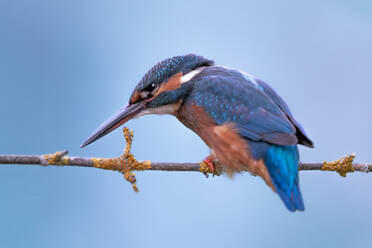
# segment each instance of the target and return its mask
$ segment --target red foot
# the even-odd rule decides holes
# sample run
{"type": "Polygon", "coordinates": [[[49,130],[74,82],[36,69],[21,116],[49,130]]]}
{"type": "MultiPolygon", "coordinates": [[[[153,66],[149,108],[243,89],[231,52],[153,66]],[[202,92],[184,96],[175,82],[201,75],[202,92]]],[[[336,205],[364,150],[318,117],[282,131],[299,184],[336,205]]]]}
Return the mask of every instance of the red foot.
{"type": "Polygon", "coordinates": [[[215,173],[215,166],[213,160],[214,162],[214,159],[212,155],[209,156],[203,160],[204,163],[208,165],[210,169],[213,174],[215,173]]]}

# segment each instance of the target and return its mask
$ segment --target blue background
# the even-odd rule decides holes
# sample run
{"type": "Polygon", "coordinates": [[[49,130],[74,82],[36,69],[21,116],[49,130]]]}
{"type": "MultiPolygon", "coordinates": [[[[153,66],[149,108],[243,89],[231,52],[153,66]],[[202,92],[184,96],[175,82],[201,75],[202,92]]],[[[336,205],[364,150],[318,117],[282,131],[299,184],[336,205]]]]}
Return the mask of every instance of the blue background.
{"type": "MultiPolygon", "coordinates": [[[[119,108],[126,104],[133,87],[153,64],[165,58],[193,52],[214,60],[219,64],[244,70],[268,82],[285,99],[316,145],[316,149],[300,148],[302,161],[312,162],[336,159],[352,152],[357,152],[357,162],[372,162],[371,141],[372,17],[371,1],[196,1],[102,1],[0,0],[0,153],[39,154],[68,149],[71,155],[80,156],[115,157],[121,153],[124,143],[120,129],[84,149],[78,148],[84,139],[103,121],[119,108]]],[[[371,247],[372,176],[360,173],[349,175],[345,180],[335,173],[319,172],[300,172],[301,185],[306,207],[303,213],[289,213],[276,195],[258,178],[245,174],[232,181],[225,176],[206,179],[201,173],[141,172],[137,177],[141,193],[135,194],[120,174],[96,169],[0,165],[0,247],[306,247],[371,247]]],[[[200,139],[171,116],[147,116],[141,119],[129,122],[128,126],[135,131],[133,151],[139,160],[194,162],[202,160],[210,152],[200,139]]]]}

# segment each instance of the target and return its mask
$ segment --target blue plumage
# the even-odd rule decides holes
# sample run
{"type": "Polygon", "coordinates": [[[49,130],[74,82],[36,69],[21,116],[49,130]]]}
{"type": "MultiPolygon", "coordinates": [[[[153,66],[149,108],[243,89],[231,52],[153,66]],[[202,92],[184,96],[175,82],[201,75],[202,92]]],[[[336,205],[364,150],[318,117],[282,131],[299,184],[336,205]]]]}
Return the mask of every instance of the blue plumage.
{"type": "Polygon", "coordinates": [[[280,197],[290,211],[300,210],[304,210],[304,206],[299,186],[298,172],[299,153],[296,145],[288,146],[283,146],[275,145],[263,142],[248,141],[251,153],[255,159],[263,159],[268,170],[273,183],[280,197]]]}
{"type": "Polygon", "coordinates": [[[219,67],[210,67],[206,69],[195,78],[193,88],[187,100],[195,104],[204,108],[206,112],[212,116],[217,124],[221,125],[226,122],[234,122],[241,135],[249,139],[256,141],[265,141],[276,144],[283,145],[292,145],[297,143],[296,128],[293,123],[289,120],[285,112],[255,84],[248,80],[241,72],[219,67]]]}
{"type": "Polygon", "coordinates": [[[298,172],[298,166],[299,158],[297,146],[298,143],[304,144],[308,146],[312,146],[312,142],[307,137],[303,129],[294,118],[285,102],[279,97],[275,91],[262,81],[238,71],[214,66],[206,69],[193,80],[193,88],[186,100],[186,104],[194,104],[203,108],[213,119],[219,125],[226,123],[233,123],[240,135],[245,138],[252,155],[256,160],[263,160],[266,166],[273,184],[280,197],[290,211],[300,210],[304,210],[304,205],[299,187],[298,172]]]}
{"type": "Polygon", "coordinates": [[[297,145],[289,146],[270,145],[264,157],[264,161],[269,171],[272,180],[277,192],[285,204],[287,208],[291,211],[300,210],[304,210],[304,206],[301,193],[299,188],[298,169],[298,165],[299,159],[297,145]]]}

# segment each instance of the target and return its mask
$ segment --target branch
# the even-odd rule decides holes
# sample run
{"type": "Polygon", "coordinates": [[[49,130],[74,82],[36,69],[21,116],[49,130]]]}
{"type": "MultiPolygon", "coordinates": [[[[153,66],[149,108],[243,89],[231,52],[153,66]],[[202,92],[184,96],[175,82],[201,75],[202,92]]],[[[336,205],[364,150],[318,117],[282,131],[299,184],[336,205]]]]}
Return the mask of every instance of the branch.
{"type": "MultiPolygon", "coordinates": [[[[74,157],[66,156],[69,151],[61,151],[53,154],[35,155],[0,155],[0,164],[32,164],[46,166],[70,166],[91,167],[121,172],[124,176],[125,179],[131,183],[134,190],[138,192],[135,175],[133,171],[153,170],[158,171],[187,171],[202,172],[207,176],[212,173],[208,165],[203,162],[199,163],[184,163],[162,162],[138,161],[130,151],[133,139],[133,131],[129,131],[129,128],[124,128],[123,131],[126,142],[124,153],[117,158],[98,158],[74,157]]],[[[346,177],[346,174],[354,171],[365,172],[365,173],[372,172],[372,163],[353,163],[356,154],[351,154],[335,161],[319,163],[299,163],[299,170],[313,170],[334,171],[338,172],[341,176],[346,177]]],[[[219,167],[213,175],[221,175],[223,171],[219,167]]]]}

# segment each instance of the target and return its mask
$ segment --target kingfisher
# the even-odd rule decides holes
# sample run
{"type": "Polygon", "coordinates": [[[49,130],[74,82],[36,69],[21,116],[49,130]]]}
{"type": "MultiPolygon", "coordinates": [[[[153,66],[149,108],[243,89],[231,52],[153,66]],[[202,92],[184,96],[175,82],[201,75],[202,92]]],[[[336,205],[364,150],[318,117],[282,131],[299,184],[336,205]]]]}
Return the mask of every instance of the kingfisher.
{"type": "Polygon", "coordinates": [[[260,176],[271,189],[276,192],[290,211],[304,210],[304,205],[299,185],[298,169],[299,159],[298,144],[310,147],[314,147],[304,130],[294,117],[285,101],[265,82],[242,71],[215,65],[214,61],[194,54],[182,55],[163,60],[151,68],[134,88],[127,106],[121,109],[95,130],[80,147],[84,147],[109,133],[131,119],[150,114],[169,114],[174,116],[182,123],[198,135],[211,150],[211,154],[204,160],[213,171],[217,165],[221,165],[223,169],[229,176],[244,171],[248,171],[252,174],[260,176]]]}

